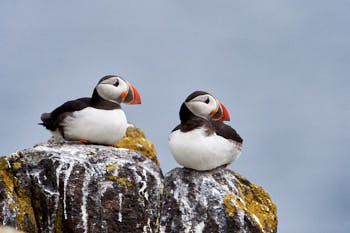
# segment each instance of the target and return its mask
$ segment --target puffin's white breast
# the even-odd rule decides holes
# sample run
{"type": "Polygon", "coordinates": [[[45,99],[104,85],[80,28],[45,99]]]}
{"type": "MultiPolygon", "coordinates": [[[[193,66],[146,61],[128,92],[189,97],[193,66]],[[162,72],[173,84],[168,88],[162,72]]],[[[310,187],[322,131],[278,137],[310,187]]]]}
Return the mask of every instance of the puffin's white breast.
{"type": "Polygon", "coordinates": [[[179,130],[172,132],[169,136],[169,147],[176,161],[185,167],[200,170],[210,170],[223,165],[231,163],[237,159],[241,152],[241,144],[234,141],[226,139],[214,133],[214,134],[208,136],[203,127],[186,132],[182,132],[179,130]]]}
{"type": "Polygon", "coordinates": [[[73,112],[73,113],[65,118],[61,124],[63,126],[64,134],[64,138],[68,140],[74,140],[83,139],[88,140],[94,143],[111,145],[115,143],[121,139],[125,134],[127,126],[127,120],[124,111],[121,109],[109,110],[95,109],[97,108],[87,107],[82,110],[73,112]]]}

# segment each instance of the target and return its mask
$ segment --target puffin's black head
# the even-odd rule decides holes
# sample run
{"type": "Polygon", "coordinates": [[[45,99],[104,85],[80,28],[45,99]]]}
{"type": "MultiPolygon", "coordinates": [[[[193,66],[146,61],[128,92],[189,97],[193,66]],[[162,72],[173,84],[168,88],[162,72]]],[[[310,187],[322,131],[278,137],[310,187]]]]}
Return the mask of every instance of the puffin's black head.
{"type": "Polygon", "coordinates": [[[230,117],[228,112],[224,105],[222,104],[210,94],[206,92],[202,91],[195,91],[187,97],[185,101],[182,105],[180,111],[180,116],[181,122],[185,121],[194,115],[203,118],[207,120],[224,121],[229,121],[230,117]]]}
{"type": "Polygon", "coordinates": [[[109,75],[100,79],[95,89],[95,91],[102,99],[116,103],[121,104],[119,103],[134,104],[141,104],[141,98],[137,90],[128,82],[124,79],[118,76],[110,75],[109,75]]]}

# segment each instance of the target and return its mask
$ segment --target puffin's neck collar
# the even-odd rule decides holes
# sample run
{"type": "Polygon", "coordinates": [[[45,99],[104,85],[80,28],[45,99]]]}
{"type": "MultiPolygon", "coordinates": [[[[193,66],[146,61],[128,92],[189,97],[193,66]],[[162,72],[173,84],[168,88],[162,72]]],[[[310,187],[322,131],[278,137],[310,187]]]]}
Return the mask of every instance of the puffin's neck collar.
{"type": "Polygon", "coordinates": [[[121,109],[121,108],[120,104],[109,101],[104,99],[100,96],[95,87],[91,100],[91,106],[98,109],[110,110],[117,109],[121,109]]]}
{"type": "Polygon", "coordinates": [[[181,124],[184,124],[189,121],[195,119],[200,119],[206,121],[207,121],[207,120],[201,117],[194,115],[188,108],[185,103],[183,103],[180,109],[180,114],[179,112],[181,124]]]}

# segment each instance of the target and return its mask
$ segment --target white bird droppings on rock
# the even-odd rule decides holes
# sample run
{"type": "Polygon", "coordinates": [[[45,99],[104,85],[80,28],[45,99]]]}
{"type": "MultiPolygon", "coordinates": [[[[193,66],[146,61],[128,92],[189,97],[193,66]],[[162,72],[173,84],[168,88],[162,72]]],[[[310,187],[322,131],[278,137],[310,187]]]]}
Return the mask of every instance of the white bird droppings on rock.
{"type": "MultiPolygon", "coordinates": [[[[67,232],[100,232],[102,228],[104,232],[143,232],[155,232],[159,211],[163,176],[161,170],[154,162],[138,152],[106,146],[96,145],[88,145],[72,142],[62,142],[58,143],[45,143],[6,157],[9,161],[8,167],[19,166],[14,174],[22,184],[22,188],[28,195],[28,207],[33,212],[27,213],[24,217],[31,215],[33,221],[24,218],[27,228],[23,225],[23,229],[29,232],[35,232],[41,229],[50,232],[60,231],[67,232]],[[113,163],[115,166],[106,167],[113,163]],[[21,167],[21,163],[26,165],[21,167]]],[[[6,200],[0,201],[0,207],[3,217],[1,223],[13,225],[17,225],[18,217],[20,213],[17,209],[24,205],[18,204],[15,194],[6,194],[6,200]]]]}

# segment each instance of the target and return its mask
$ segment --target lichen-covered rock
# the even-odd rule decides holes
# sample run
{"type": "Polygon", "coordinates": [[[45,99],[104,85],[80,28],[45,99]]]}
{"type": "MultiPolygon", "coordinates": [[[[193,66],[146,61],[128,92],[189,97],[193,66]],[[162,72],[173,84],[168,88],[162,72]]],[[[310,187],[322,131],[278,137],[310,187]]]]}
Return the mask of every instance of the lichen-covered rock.
{"type": "Polygon", "coordinates": [[[23,231],[19,231],[13,228],[4,226],[1,226],[0,229],[0,233],[24,233],[23,231]]]}
{"type": "Polygon", "coordinates": [[[117,143],[113,145],[118,148],[124,148],[134,150],[139,152],[146,156],[156,163],[159,167],[159,162],[157,158],[157,154],[154,146],[152,142],[146,138],[145,134],[142,130],[131,125],[127,130],[125,135],[121,140],[117,142],[117,143]]]}
{"type": "Polygon", "coordinates": [[[258,233],[267,232],[273,233],[277,232],[277,221],[276,208],[269,196],[261,187],[251,183],[240,175],[226,169],[220,168],[210,171],[202,172],[184,168],[176,168],[168,173],[165,178],[160,226],[160,232],[196,232],[194,233],[206,232],[258,233]]]}
{"type": "Polygon", "coordinates": [[[202,172],[183,168],[177,168],[168,173],[164,181],[153,144],[147,140],[142,130],[129,126],[125,137],[113,147],[93,145],[84,145],[78,142],[57,141],[53,138],[46,143],[0,158],[0,224],[11,226],[29,233],[34,232],[97,232],[101,233],[114,232],[218,232],[248,233],[277,232],[277,223],[276,208],[269,196],[261,187],[251,183],[240,175],[226,169],[219,168],[211,171],[202,172]]]}
{"type": "Polygon", "coordinates": [[[148,158],[135,151],[104,146],[92,145],[84,145],[72,142],[43,144],[0,158],[0,224],[8,225],[27,232],[157,232],[163,176],[159,167],[148,158]]]}

